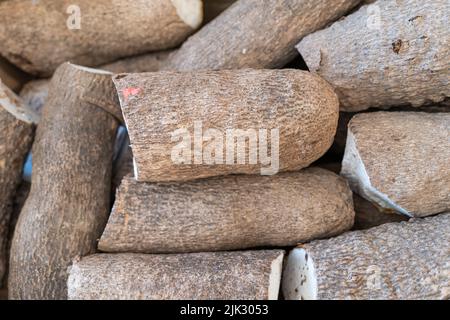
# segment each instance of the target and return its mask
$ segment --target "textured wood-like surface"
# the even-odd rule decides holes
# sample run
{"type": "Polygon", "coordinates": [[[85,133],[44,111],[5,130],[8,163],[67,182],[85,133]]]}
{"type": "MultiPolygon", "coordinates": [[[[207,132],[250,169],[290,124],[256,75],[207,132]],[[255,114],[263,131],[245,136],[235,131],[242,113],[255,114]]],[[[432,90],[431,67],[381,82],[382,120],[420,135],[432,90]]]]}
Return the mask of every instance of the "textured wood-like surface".
{"type": "Polygon", "coordinates": [[[6,251],[6,270],[3,281],[3,284],[6,288],[7,284],[7,280],[9,268],[9,262],[10,252],[14,231],[21,211],[29,194],[30,189],[32,184],[28,181],[22,180],[16,192],[13,203],[9,226],[6,251]]]}
{"type": "MultiPolygon", "coordinates": [[[[176,47],[195,30],[181,19],[172,0],[162,0],[154,1],[142,0],[126,1],[118,0],[114,1],[108,0],[79,0],[72,4],[65,1],[53,0],[40,0],[35,2],[18,0],[13,0],[0,3],[0,54],[27,72],[44,76],[49,76],[61,63],[68,61],[89,66],[94,66],[113,61],[117,58],[176,47]],[[68,12],[71,4],[80,7],[80,29],[71,29],[67,26],[73,19],[68,12]]],[[[189,1],[187,5],[194,4],[199,1],[189,1]]],[[[201,18],[201,8],[199,14],[201,18]]]]}
{"type": "MultiPolygon", "coordinates": [[[[312,260],[317,281],[317,299],[383,299],[387,300],[396,299],[450,299],[450,214],[447,213],[423,219],[414,219],[409,222],[391,223],[367,230],[348,233],[332,239],[315,241],[302,247],[312,260]]],[[[296,281],[292,277],[295,265],[284,269],[283,282],[283,294],[286,299],[295,297],[296,293],[285,290],[288,281],[296,281]]]]}
{"type": "Polygon", "coordinates": [[[354,215],[351,191],[344,179],[331,172],[317,168],[310,168],[298,172],[284,173],[270,177],[254,176],[230,176],[222,178],[205,179],[181,184],[171,183],[160,184],[140,183],[129,177],[125,179],[119,189],[111,216],[99,243],[99,250],[107,252],[132,252],[155,253],[192,252],[240,249],[256,247],[276,247],[293,246],[299,243],[340,234],[352,228],[354,215]]]}
{"type": "Polygon", "coordinates": [[[107,221],[110,206],[111,172],[113,150],[118,121],[114,116],[105,110],[119,109],[117,97],[110,74],[90,72],[67,63],[57,69],[50,86],[49,98],[43,110],[43,116],[37,130],[35,143],[33,147],[33,170],[30,194],[21,212],[14,236],[11,251],[9,285],[10,299],[63,299],[67,297],[67,267],[76,256],[82,256],[95,252],[96,243],[107,221]]]}
{"type": "Polygon", "coordinates": [[[295,44],[308,34],[321,29],[329,23],[338,19],[361,1],[359,0],[335,0],[332,5],[327,0],[243,0],[237,2],[187,40],[177,52],[172,55],[164,66],[165,70],[173,70],[180,71],[206,69],[237,69],[245,67],[252,68],[278,68],[283,66],[296,56],[295,44]]]}
{"type": "Polygon", "coordinates": [[[407,215],[421,217],[450,210],[450,113],[383,112],[358,114],[350,121],[345,155],[341,174],[348,179],[353,190],[365,198],[385,208],[394,210],[407,215]]]}
{"type": "Polygon", "coordinates": [[[172,51],[167,50],[165,51],[159,51],[131,57],[121,59],[109,64],[104,64],[99,67],[101,69],[110,71],[114,73],[130,73],[149,72],[153,72],[158,71],[165,62],[167,58],[172,51]]]}
{"type": "Polygon", "coordinates": [[[404,105],[420,106],[428,102],[439,102],[450,96],[450,30],[447,25],[450,18],[450,2],[446,0],[423,1],[417,0],[406,0],[404,1],[377,1],[370,7],[364,6],[355,13],[335,23],[328,28],[305,37],[297,47],[311,71],[316,72],[327,80],[335,87],[340,99],[342,109],[346,111],[356,111],[374,107],[382,107],[404,105]]]}
{"type": "Polygon", "coordinates": [[[13,207],[14,196],[22,178],[22,170],[24,161],[32,143],[34,132],[34,125],[18,119],[11,113],[5,109],[7,103],[9,111],[11,107],[19,109],[23,102],[8,88],[0,81],[0,181],[0,286],[6,269],[7,260],[7,256],[6,252],[8,239],[10,218],[13,207]]]}
{"type": "MultiPolygon", "coordinates": [[[[162,52],[157,52],[140,55],[117,60],[117,61],[99,66],[98,69],[106,70],[115,73],[125,73],[153,72],[158,71],[161,65],[165,60],[171,51],[160,51],[162,52]]],[[[30,81],[25,84],[20,92],[20,96],[26,104],[27,104],[33,109],[38,112],[42,109],[48,96],[48,92],[50,83],[50,79],[39,79],[30,81]]]]}
{"type": "MultiPolygon", "coordinates": [[[[225,165],[226,155],[224,149],[223,164],[185,164],[178,164],[172,160],[172,150],[181,142],[173,141],[173,134],[183,128],[189,130],[193,138],[195,122],[200,122],[203,130],[216,129],[225,141],[227,129],[256,130],[267,129],[267,145],[271,148],[271,130],[279,129],[279,171],[292,171],[306,167],[325,153],[332,143],[337,125],[339,107],[337,97],[329,85],[319,77],[303,71],[287,69],[281,70],[261,70],[246,69],[242,70],[184,72],[167,72],[119,75],[114,78],[130,137],[135,163],[138,181],[180,181],[235,173],[260,174],[262,166],[259,160],[257,164],[250,164],[246,156],[246,164],[225,165]]],[[[262,149],[258,148],[258,154],[265,154],[262,149]]],[[[250,148],[246,147],[246,155],[250,148]]]]}
{"type": "Polygon", "coordinates": [[[68,283],[69,299],[80,299],[91,300],[95,299],[172,300],[184,299],[189,300],[211,300],[215,299],[226,300],[232,299],[243,300],[259,300],[276,299],[279,287],[280,275],[273,271],[281,265],[284,251],[280,250],[267,251],[220,252],[162,255],[128,254],[98,254],[84,258],[79,262],[75,262],[71,268],[68,283]],[[272,281],[273,287],[269,288],[272,281]]]}

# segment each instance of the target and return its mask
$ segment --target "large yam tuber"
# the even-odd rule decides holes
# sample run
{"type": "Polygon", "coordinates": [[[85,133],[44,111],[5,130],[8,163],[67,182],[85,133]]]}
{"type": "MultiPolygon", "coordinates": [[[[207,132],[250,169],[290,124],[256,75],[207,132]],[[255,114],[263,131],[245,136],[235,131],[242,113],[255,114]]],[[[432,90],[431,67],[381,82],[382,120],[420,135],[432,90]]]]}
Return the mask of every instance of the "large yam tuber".
{"type": "Polygon", "coordinates": [[[38,116],[24,104],[22,100],[0,80],[0,122],[1,126],[0,137],[0,286],[5,272],[7,261],[7,246],[10,220],[13,207],[14,197],[22,179],[22,169],[27,154],[30,150],[34,135],[34,125],[38,120],[38,116]]]}
{"type": "Polygon", "coordinates": [[[307,72],[295,70],[245,70],[232,70],[191,72],[167,72],[119,75],[114,77],[131,142],[134,159],[135,178],[140,181],[183,181],[220,175],[235,174],[274,174],[280,171],[294,171],[306,167],[325,153],[332,143],[338,120],[338,100],[330,86],[320,78],[307,72]]]}
{"type": "Polygon", "coordinates": [[[284,298],[291,300],[311,299],[324,300],[335,300],[348,299],[353,300],[380,299],[385,300],[450,299],[450,212],[438,216],[421,219],[414,219],[409,222],[391,223],[367,230],[348,233],[332,239],[315,241],[295,249],[290,253],[283,272],[282,287],[284,298]]]}
{"type": "Polygon", "coordinates": [[[264,68],[277,68],[282,67],[296,57],[295,44],[308,34],[320,29],[341,17],[358,4],[361,0],[335,0],[331,6],[328,0],[242,0],[237,2],[187,40],[167,61],[163,67],[167,70],[182,71],[217,69],[264,68]]]}
{"type": "Polygon", "coordinates": [[[357,114],[349,123],[347,141],[341,174],[348,180],[352,189],[363,197],[383,208],[411,217],[422,217],[450,210],[450,113],[383,112],[357,114]]]}
{"type": "Polygon", "coordinates": [[[124,57],[177,47],[202,23],[202,0],[160,0],[156,1],[140,0],[131,1],[121,0],[79,0],[72,4],[64,1],[54,0],[27,1],[12,0],[0,3],[0,54],[17,66],[30,73],[42,76],[50,76],[59,65],[67,61],[88,66],[97,66],[124,57]]]}
{"type": "Polygon", "coordinates": [[[99,250],[107,252],[171,253],[228,250],[258,247],[276,247],[293,246],[301,242],[337,235],[350,229],[353,224],[354,215],[351,191],[344,179],[329,171],[317,168],[310,168],[298,172],[278,174],[272,177],[244,176],[206,179],[179,184],[173,183],[150,184],[137,182],[131,178],[126,178],[119,189],[110,219],[99,243],[99,250]]]}
{"type": "Polygon", "coordinates": [[[16,227],[11,250],[9,285],[9,294],[11,299],[65,299],[67,295],[67,268],[75,257],[95,253],[97,242],[106,223],[110,211],[111,171],[115,136],[121,115],[116,92],[109,73],[65,63],[58,68],[51,82],[48,101],[43,109],[43,115],[37,130],[35,143],[33,149],[33,163],[32,184],[29,196],[22,210],[16,227]]]}
{"type": "Polygon", "coordinates": [[[446,0],[420,1],[421,0],[383,1],[379,0],[369,6],[363,6],[356,12],[326,29],[307,36],[296,46],[305,60],[310,70],[319,74],[334,86],[339,96],[342,110],[347,111],[357,111],[375,107],[385,108],[390,106],[411,105],[416,107],[429,103],[442,101],[450,96],[450,30],[448,26],[450,15],[450,2],[446,0]]]}
{"type": "Polygon", "coordinates": [[[215,300],[276,300],[278,295],[284,251],[280,250],[266,251],[214,252],[183,254],[159,255],[131,254],[100,254],[89,256],[74,264],[71,268],[68,283],[68,299],[77,300],[215,300]]]}

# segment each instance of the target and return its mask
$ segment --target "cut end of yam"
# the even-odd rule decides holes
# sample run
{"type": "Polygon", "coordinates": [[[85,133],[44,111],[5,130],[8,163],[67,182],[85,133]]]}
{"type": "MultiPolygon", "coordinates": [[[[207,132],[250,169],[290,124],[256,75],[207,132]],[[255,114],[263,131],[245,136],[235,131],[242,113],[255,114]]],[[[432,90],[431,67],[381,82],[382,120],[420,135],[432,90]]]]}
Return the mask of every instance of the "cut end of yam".
{"type": "Polygon", "coordinates": [[[378,205],[383,208],[392,210],[408,217],[412,217],[413,215],[390,199],[387,195],[374,188],[371,182],[364,164],[357,147],[357,141],[349,128],[347,137],[346,148],[342,165],[341,175],[346,178],[349,182],[351,189],[367,200],[378,205]]]}
{"type": "Polygon", "coordinates": [[[15,94],[12,90],[3,83],[0,78],[0,108],[3,108],[7,111],[17,119],[26,123],[31,124],[36,124],[39,122],[40,118],[39,114],[23,102],[21,98],[15,94]]]}
{"type": "Polygon", "coordinates": [[[86,72],[95,74],[112,75],[113,75],[113,73],[105,70],[100,69],[96,69],[79,65],[68,63],[76,69],[86,72]]]}
{"type": "Polygon", "coordinates": [[[310,257],[305,249],[297,248],[292,250],[288,257],[283,273],[282,288],[283,297],[287,300],[317,300],[317,294],[318,290],[317,285],[317,278],[312,257],[310,257]]]}
{"type": "Polygon", "coordinates": [[[201,24],[203,20],[203,4],[202,0],[170,0],[175,8],[177,13],[181,20],[193,29],[197,29],[201,24]]]}
{"type": "Polygon", "coordinates": [[[284,253],[279,255],[276,259],[272,261],[271,266],[271,272],[269,277],[269,281],[268,300],[276,300],[278,299],[281,280],[282,271],[282,267],[283,263],[284,253]]]}
{"type": "Polygon", "coordinates": [[[133,156],[133,167],[134,177],[137,181],[138,179],[138,169],[136,161],[136,160],[133,156]]]}

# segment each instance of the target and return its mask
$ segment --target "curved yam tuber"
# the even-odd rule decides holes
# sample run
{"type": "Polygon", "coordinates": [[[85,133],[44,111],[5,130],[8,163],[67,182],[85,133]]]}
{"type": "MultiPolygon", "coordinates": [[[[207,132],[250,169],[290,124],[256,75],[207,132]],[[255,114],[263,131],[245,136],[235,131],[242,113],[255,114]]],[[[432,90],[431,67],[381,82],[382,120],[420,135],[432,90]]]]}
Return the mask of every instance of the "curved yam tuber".
{"type": "Polygon", "coordinates": [[[33,163],[32,184],[29,196],[19,216],[11,248],[9,284],[9,295],[11,299],[65,299],[67,295],[67,268],[75,257],[95,253],[97,241],[106,223],[110,209],[111,171],[114,145],[120,111],[116,92],[109,73],[65,63],[58,68],[50,85],[49,97],[36,133],[36,142],[33,148],[33,163]]]}

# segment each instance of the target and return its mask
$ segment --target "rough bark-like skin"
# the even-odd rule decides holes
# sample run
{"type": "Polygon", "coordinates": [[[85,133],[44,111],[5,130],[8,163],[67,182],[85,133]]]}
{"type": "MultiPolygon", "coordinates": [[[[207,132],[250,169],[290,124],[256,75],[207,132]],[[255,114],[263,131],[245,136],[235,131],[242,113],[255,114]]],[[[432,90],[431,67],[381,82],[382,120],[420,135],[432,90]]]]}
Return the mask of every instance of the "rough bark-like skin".
{"type": "MultiPolygon", "coordinates": [[[[340,112],[338,126],[334,142],[330,150],[334,154],[341,156],[343,156],[345,150],[347,135],[348,128],[348,124],[351,119],[356,113],[352,112],[340,112]]],[[[442,102],[438,104],[422,106],[422,107],[401,106],[393,107],[386,107],[374,108],[364,112],[373,112],[380,111],[380,109],[389,109],[389,111],[424,112],[430,113],[441,112],[450,112],[450,100],[448,98],[442,102]]]]}
{"type": "Polygon", "coordinates": [[[161,253],[193,252],[241,249],[256,247],[276,247],[293,246],[301,242],[337,235],[350,229],[353,224],[354,214],[351,192],[345,180],[333,173],[319,168],[311,168],[298,172],[278,174],[272,177],[252,176],[232,176],[221,178],[206,179],[180,184],[160,184],[140,183],[129,177],[124,180],[117,194],[116,201],[106,228],[99,243],[99,250],[107,252],[128,252],[161,253]]]}
{"type": "Polygon", "coordinates": [[[136,56],[121,59],[112,63],[101,65],[99,68],[110,71],[114,73],[130,73],[149,72],[153,72],[158,71],[165,62],[167,58],[172,51],[167,50],[167,51],[154,52],[136,56]]]}
{"type": "Polygon", "coordinates": [[[19,69],[7,61],[7,60],[0,56],[0,78],[5,85],[15,92],[19,92],[21,89],[24,83],[28,81],[30,76],[19,69]]]}
{"type": "Polygon", "coordinates": [[[281,249],[271,251],[214,252],[187,254],[156,255],[134,254],[98,254],[84,258],[79,262],[75,262],[71,269],[68,284],[69,299],[75,299],[92,300],[96,299],[145,300],[240,300],[267,300],[272,261],[285,254],[281,249]]]}
{"type": "Polygon", "coordinates": [[[450,66],[449,62],[450,48],[450,31],[448,27],[450,4],[448,0],[421,1],[417,0],[405,0],[403,1],[378,1],[370,6],[364,6],[355,13],[342,20],[337,22],[327,29],[317,32],[304,38],[297,47],[311,71],[317,72],[334,86],[340,98],[341,108],[346,111],[356,111],[374,107],[383,107],[403,105],[411,105],[416,107],[428,102],[439,102],[450,96],[450,66]],[[376,26],[378,11],[380,21],[379,28],[376,26]]]}
{"type": "MultiPolygon", "coordinates": [[[[318,284],[317,300],[353,299],[365,300],[370,299],[396,300],[435,299],[450,299],[450,213],[424,219],[414,219],[409,222],[391,223],[363,231],[355,231],[327,240],[320,240],[302,246],[314,264],[318,284]]],[[[291,276],[285,270],[283,282],[291,276]]],[[[289,299],[289,295],[283,289],[284,297],[289,299]]]]}
{"type": "Polygon", "coordinates": [[[20,213],[20,212],[24,205],[29,193],[31,187],[31,183],[27,181],[22,180],[17,190],[14,198],[12,210],[10,219],[8,235],[6,251],[6,271],[4,277],[3,283],[6,288],[9,268],[9,261],[11,245],[14,232],[20,213]]]}
{"type": "Polygon", "coordinates": [[[11,251],[9,286],[9,294],[11,299],[63,299],[67,297],[67,267],[76,256],[82,256],[95,252],[96,243],[107,221],[110,206],[111,170],[115,135],[118,124],[115,110],[119,110],[117,95],[114,89],[110,74],[90,72],[67,63],[57,69],[50,86],[50,94],[37,130],[36,139],[33,149],[33,163],[32,184],[29,196],[20,215],[13,240],[11,251]]]}
{"type": "Polygon", "coordinates": [[[450,113],[383,112],[376,112],[356,115],[349,124],[349,131],[346,150],[341,174],[348,179],[353,190],[365,198],[385,208],[392,209],[404,214],[417,217],[421,217],[450,210],[450,113]],[[373,192],[373,188],[382,193],[398,207],[381,200],[373,192]],[[362,164],[363,170],[357,170],[356,164],[362,164]],[[363,179],[364,173],[368,176],[369,183],[363,179]]]}
{"type": "MultiPolygon", "coordinates": [[[[158,71],[161,65],[165,60],[171,51],[162,51],[121,59],[111,63],[99,66],[99,69],[106,70],[115,73],[126,73],[153,72],[158,71]]],[[[50,79],[40,79],[36,80],[32,80],[25,84],[20,92],[20,97],[33,109],[38,112],[41,110],[48,96],[48,92],[50,81],[50,79]]]]}
{"type": "Polygon", "coordinates": [[[180,49],[169,58],[164,68],[168,70],[185,71],[207,69],[273,68],[282,67],[296,56],[295,44],[308,34],[321,29],[329,23],[338,19],[361,1],[359,0],[335,0],[331,6],[329,1],[323,0],[244,0],[237,2],[191,37],[184,43],[180,49]]]}
{"type": "Polygon", "coordinates": [[[355,214],[355,219],[354,230],[360,230],[369,229],[386,223],[406,221],[409,219],[406,216],[397,214],[394,211],[381,208],[361,197],[357,194],[353,194],[353,199],[355,214]]]}
{"type": "Polygon", "coordinates": [[[40,0],[35,2],[18,0],[13,0],[0,3],[0,54],[22,69],[30,73],[42,76],[50,76],[55,69],[62,63],[67,61],[88,66],[94,66],[113,61],[118,58],[176,47],[195,30],[180,18],[171,0],[160,0],[156,1],[140,0],[129,1],[115,0],[78,0],[73,4],[66,1],[54,0],[40,0]],[[77,5],[80,9],[80,29],[70,29],[67,24],[72,22],[71,13],[67,13],[70,5],[77,5]]]}
{"type": "Polygon", "coordinates": [[[20,120],[14,115],[5,109],[3,101],[7,100],[18,109],[23,104],[17,96],[2,83],[0,81],[0,174],[0,285],[1,285],[7,262],[7,256],[6,251],[7,247],[10,219],[13,207],[14,198],[17,189],[21,181],[23,164],[27,154],[31,147],[34,133],[34,124],[20,120]]]}
{"type": "MultiPolygon", "coordinates": [[[[140,181],[180,181],[235,173],[260,174],[263,167],[259,161],[255,164],[249,164],[247,155],[245,164],[195,164],[180,164],[172,161],[172,149],[181,142],[172,139],[172,135],[179,130],[185,128],[193,135],[194,122],[201,122],[203,129],[215,129],[225,138],[227,129],[255,130],[268,129],[267,136],[271,136],[271,130],[279,129],[279,171],[293,171],[306,167],[325,153],[332,143],[337,125],[339,107],[337,97],[328,84],[320,78],[307,72],[296,70],[261,70],[245,69],[243,70],[185,72],[167,72],[119,75],[114,78],[130,137],[135,163],[136,178],[140,181]]],[[[271,149],[271,137],[267,137],[268,146],[271,149]]],[[[266,152],[257,148],[260,155],[266,152]]],[[[224,163],[226,159],[226,154],[224,149],[224,163]]]]}

